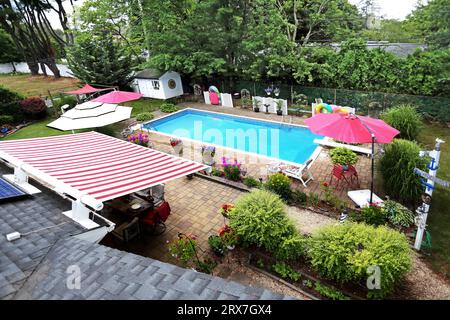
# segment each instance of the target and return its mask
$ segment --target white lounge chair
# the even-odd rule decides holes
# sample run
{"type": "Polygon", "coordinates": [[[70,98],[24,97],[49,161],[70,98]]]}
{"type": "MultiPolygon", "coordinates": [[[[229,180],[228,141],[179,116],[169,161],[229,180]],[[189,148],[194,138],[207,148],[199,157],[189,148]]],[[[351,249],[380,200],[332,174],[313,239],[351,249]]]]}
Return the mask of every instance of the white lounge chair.
{"type": "Polygon", "coordinates": [[[298,180],[302,183],[304,187],[307,187],[307,183],[311,180],[315,180],[309,170],[313,162],[313,158],[310,158],[305,164],[297,166],[280,163],[272,163],[267,166],[267,171],[270,173],[274,173],[281,172],[288,176],[298,180]],[[304,178],[306,175],[306,181],[304,178]]]}
{"type": "Polygon", "coordinates": [[[314,143],[324,146],[337,148],[335,147],[341,147],[349,149],[358,153],[367,154],[365,155],[370,156],[372,152],[371,149],[345,144],[339,143],[326,139],[314,139],[314,143]]]}

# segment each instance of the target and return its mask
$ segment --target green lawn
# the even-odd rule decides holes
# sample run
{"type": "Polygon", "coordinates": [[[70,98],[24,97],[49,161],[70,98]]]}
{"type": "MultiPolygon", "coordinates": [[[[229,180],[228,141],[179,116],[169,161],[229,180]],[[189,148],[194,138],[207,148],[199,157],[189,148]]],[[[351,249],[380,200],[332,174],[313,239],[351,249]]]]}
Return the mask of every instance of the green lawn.
{"type": "Polygon", "coordinates": [[[164,102],[163,100],[149,99],[144,99],[146,98],[135,101],[132,101],[121,104],[125,106],[133,107],[132,113],[132,117],[134,117],[138,114],[144,112],[152,112],[158,110],[160,107],[164,102]]]}
{"type": "MultiPolygon", "coordinates": [[[[431,212],[428,217],[428,229],[432,238],[432,250],[431,254],[428,258],[434,269],[446,275],[450,280],[450,190],[438,187],[433,193],[433,201],[431,205],[431,212]]],[[[422,145],[426,147],[426,151],[434,148],[435,140],[438,137],[446,141],[442,146],[440,165],[437,174],[440,178],[450,181],[450,129],[437,125],[427,125],[421,132],[418,140],[422,145]]]]}
{"type": "Polygon", "coordinates": [[[75,89],[78,88],[78,80],[73,78],[64,78],[56,79],[52,77],[36,76],[32,76],[29,74],[21,74],[17,75],[3,74],[0,77],[0,85],[11,90],[19,93],[25,96],[48,96],[48,91],[54,94],[75,89]]]}
{"type": "MultiPolygon", "coordinates": [[[[36,122],[24,128],[17,131],[17,132],[7,136],[3,140],[23,139],[30,138],[40,137],[53,136],[62,135],[71,133],[71,131],[62,131],[47,127],[47,124],[54,120],[48,118],[43,120],[36,122]]],[[[82,132],[82,130],[78,130],[74,132],[82,132]]]]}

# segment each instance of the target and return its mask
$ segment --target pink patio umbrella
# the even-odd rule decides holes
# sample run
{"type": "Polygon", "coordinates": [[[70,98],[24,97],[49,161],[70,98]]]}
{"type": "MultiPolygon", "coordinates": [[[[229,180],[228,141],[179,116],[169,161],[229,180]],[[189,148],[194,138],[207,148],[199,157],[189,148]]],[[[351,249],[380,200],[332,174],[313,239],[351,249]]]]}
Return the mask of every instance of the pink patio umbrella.
{"type": "Polygon", "coordinates": [[[117,104],[124,102],[141,99],[140,98],[144,95],[140,93],[121,91],[113,91],[111,92],[103,95],[96,98],[90,101],[99,102],[117,104]]]}
{"type": "Polygon", "coordinates": [[[347,143],[372,143],[372,151],[371,158],[372,162],[371,183],[370,203],[372,203],[373,197],[374,175],[374,146],[375,142],[380,143],[388,143],[392,141],[394,137],[400,133],[399,131],[385,123],[384,121],[364,116],[357,116],[353,114],[347,114],[337,113],[335,114],[319,114],[313,117],[306,119],[305,122],[313,133],[329,137],[347,143]]]}
{"type": "Polygon", "coordinates": [[[64,93],[68,94],[79,95],[83,94],[87,94],[104,91],[115,89],[113,88],[95,88],[89,85],[90,84],[85,84],[82,88],[72,91],[68,91],[64,93]]]}

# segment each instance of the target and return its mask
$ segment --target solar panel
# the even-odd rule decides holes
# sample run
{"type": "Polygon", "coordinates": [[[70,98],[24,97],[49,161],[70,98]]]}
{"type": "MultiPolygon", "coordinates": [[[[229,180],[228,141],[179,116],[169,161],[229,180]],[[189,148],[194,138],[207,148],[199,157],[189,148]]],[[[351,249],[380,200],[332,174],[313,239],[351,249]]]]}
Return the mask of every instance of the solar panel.
{"type": "Polygon", "coordinates": [[[17,198],[22,197],[27,195],[27,193],[5,180],[1,178],[0,179],[0,201],[11,200],[17,198]]]}

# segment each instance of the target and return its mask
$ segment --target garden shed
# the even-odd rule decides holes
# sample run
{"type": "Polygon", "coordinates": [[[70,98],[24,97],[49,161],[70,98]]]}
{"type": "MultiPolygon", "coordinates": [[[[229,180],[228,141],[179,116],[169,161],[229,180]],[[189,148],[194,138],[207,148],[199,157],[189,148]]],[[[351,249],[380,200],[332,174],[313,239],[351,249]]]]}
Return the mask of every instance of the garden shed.
{"type": "Polygon", "coordinates": [[[146,69],[139,72],[134,75],[133,85],[134,91],[141,93],[145,97],[160,99],[164,100],[183,95],[183,88],[180,74],[173,71],[162,72],[155,69],[146,69]]]}

